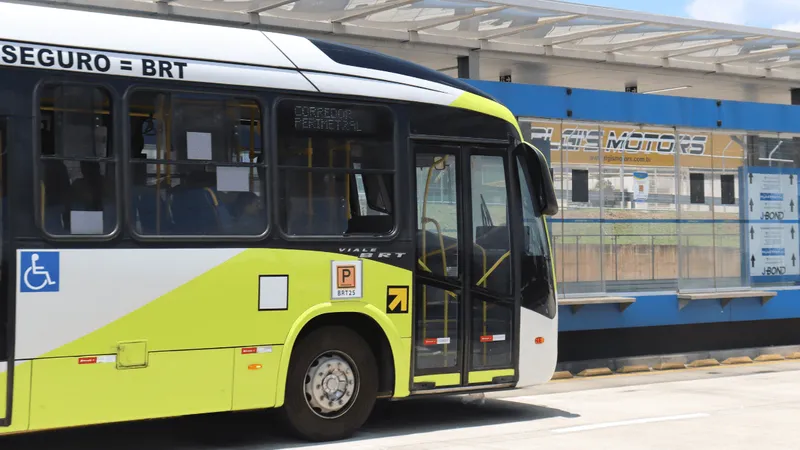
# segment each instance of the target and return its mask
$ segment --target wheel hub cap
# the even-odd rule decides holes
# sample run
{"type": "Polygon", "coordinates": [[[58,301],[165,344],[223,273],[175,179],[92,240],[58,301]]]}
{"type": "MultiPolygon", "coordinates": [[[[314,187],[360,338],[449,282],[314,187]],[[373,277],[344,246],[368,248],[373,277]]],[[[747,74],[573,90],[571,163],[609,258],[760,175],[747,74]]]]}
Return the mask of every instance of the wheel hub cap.
{"type": "Polygon", "coordinates": [[[308,405],[319,417],[330,418],[335,418],[344,414],[352,404],[352,401],[358,390],[356,375],[348,358],[335,354],[326,354],[317,358],[310,366],[306,375],[305,392],[308,405]]]}

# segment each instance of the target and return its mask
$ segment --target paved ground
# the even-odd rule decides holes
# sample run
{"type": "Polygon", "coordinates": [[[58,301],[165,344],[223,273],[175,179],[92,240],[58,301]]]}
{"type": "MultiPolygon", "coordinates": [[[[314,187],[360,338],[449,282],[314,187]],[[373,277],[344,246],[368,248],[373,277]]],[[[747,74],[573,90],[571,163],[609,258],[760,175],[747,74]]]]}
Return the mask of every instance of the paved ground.
{"type": "Polygon", "coordinates": [[[333,450],[389,449],[393,450],[520,449],[673,449],[701,446],[731,450],[800,448],[800,361],[739,366],[552,382],[534,389],[493,395],[482,404],[464,404],[457,398],[428,399],[393,403],[383,406],[360,434],[348,441],[322,445],[299,444],[280,435],[271,413],[244,413],[197,417],[52,432],[35,435],[0,438],[0,447],[4,450],[28,449],[69,450],[119,449],[176,450],[252,450],[294,448],[333,450]]]}

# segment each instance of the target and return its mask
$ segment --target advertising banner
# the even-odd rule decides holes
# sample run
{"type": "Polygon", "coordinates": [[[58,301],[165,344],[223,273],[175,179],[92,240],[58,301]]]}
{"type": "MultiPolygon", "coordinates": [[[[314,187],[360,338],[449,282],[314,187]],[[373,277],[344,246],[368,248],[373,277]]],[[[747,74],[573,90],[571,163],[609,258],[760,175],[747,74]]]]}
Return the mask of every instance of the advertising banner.
{"type": "Polygon", "coordinates": [[[737,168],[742,166],[745,144],[740,136],[702,130],[678,131],[677,136],[674,129],[621,124],[604,124],[596,125],[572,124],[532,119],[520,119],[530,124],[530,132],[529,141],[544,140],[550,143],[552,164],[598,165],[601,153],[603,158],[602,164],[609,166],[629,165],[639,167],[675,167],[675,152],[680,150],[681,166],[704,169],[719,168],[737,168]]]}

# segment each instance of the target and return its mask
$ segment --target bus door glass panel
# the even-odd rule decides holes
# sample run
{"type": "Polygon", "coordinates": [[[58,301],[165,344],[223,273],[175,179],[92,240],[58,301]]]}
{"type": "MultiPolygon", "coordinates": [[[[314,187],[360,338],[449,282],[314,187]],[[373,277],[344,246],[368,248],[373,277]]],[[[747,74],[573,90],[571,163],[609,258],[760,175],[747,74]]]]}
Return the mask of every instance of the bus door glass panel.
{"type": "Polygon", "coordinates": [[[434,147],[416,155],[417,229],[417,248],[415,299],[415,373],[420,374],[435,372],[460,372],[459,336],[461,332],[461,308],[460,283],[463,277],[460,262],[459,204],[458,200],[457,161],[455,154],[442,152],[443,147],[434,147]]]}
{"type": "Polygon", "coordinates": [[[512,353],[514,314],[513,287],[512,281],[513,263],[511,256],[511,238],[509,224],[508,193],[505,156],[472,155],[470,163],[471,170],[472,258],[470,267],[472,284],[470,328],[471,370],[512,367],[512,353]]]}

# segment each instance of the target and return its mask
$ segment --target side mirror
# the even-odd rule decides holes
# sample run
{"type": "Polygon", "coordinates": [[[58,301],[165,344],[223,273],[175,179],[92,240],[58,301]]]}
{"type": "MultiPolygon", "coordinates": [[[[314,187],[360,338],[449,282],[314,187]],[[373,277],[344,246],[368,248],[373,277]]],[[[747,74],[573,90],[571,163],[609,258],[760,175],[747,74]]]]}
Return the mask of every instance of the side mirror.
{"type": "Polygon", "coordinates": [[[537,149],[526,141],[516,146],[515,153],[520,156],[525,163],[527,175],[531,178],[528,182],[539,209],[540,214],[552,216],[558,213],[559,209],[553,181],[544,155],[537,149]]]}

